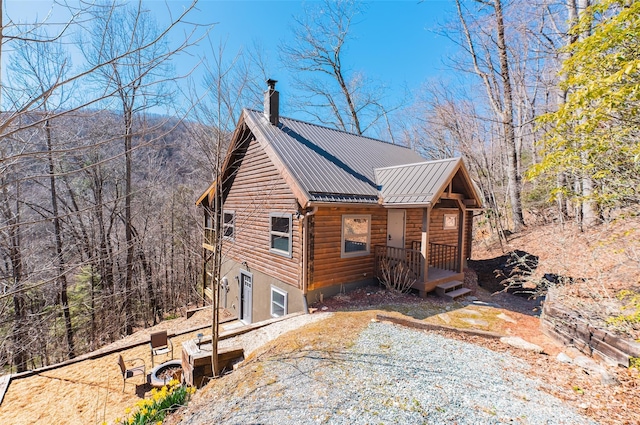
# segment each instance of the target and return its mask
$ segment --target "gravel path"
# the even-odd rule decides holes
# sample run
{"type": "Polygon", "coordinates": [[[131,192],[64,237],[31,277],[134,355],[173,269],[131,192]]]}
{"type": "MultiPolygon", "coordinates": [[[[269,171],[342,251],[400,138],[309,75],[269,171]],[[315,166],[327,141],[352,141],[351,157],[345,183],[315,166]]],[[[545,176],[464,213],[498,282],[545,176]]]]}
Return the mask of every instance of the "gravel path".
{"type": "Polygon", "coordinates": [[[530,424],[595,424],[589,419],[580,415],[556,398],[538,389],[543,384],[527,377],[521,372],[530,368],[525,362],[507,354],[494,352],[479,346],[385,323],[372,322],[355,340],[351,348],[339,352],[304,348],[291,355],[271,357],[263,361],[263,373],[252,382],[243,381],[245,389],[233,391],[233,395],[216,394],[215,398],[185,412],[182,423],[191,425],[208,424],[318,424],[502,424],[507,423],[530,424]]]}

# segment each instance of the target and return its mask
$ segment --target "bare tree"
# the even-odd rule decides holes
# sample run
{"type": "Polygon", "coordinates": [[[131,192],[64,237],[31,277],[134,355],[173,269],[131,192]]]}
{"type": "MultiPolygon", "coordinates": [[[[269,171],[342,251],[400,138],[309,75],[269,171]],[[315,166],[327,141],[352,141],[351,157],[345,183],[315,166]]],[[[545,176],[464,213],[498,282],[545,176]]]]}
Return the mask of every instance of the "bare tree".
{"type": "MultiPolygon", "coordinates": [[[[138,118],[143,111],[170,101],[171,95],[166,89],[167,85],[176,78],[171,74],[170,61],[195,41],[188,38],[176,47],[172,49],[148,11],[144,10],[142,4],[138,2],[137,6],[106,4],[96,9],[93,18],[89,43],[84,50],[85,57],[90,66],[98,68],[94,75],[104,93],[112,93],[119,103],[122,114],[125,177],[124,182],[124,217],[126,253],[126,269],[124,279],[124,300],[125,332],[129,335],[132,331],[132,317],[131,298],[136,250],[143,269],[149,269],[149,264],[144,257],[143,251],[135,247],[142,242],[136,237],[139,233],[135,228],[133,221],[132,208],[133,197],[132,166],[134,130],[134,120],[138,118]],[[102,63],[110,63],[110,67],[97,67],[102,63]]],[[[148,281],[147,287],[153,313],[153,323],[156,324],[159,309],[152,282],[148,281]]],[[[145,271],[144,276],[152,277],[145,271]]]]}
{"type": "Polygon", "coordinates": [[[385,88],[367,78],[362,72],[350,71],[344,64],[345,48],[350,38],[354,22],[365,11],[362,3],[351,0],[341,0],[337,1],[325,0],[318,8],[307,8],[303,17],[295,18],[292,41],[280,45],[280,54],[283,64],[293,71],[295,85],[303,93],[299,100],[294,100],[295,106],[302,109],[320,122],[342,130],[362,135],[378,121],[386,117],[395,107],[385,108],[383,100],[385,88]]]}
{"type": "MultiPolygon", "coordinates": [[[[162,229],[164,215],[182,207],[165,208],[164,202],[192,203],[193,188],[179,189],[183,183],[194,185],[182,166],[158,179],[165,161],[180,165],[181,144],[190,142],[180,118],[163,119],[144,116],[141,112],[166,100],[162,84],[170,84],[177,76],[164,74],[170,61],[199,41],[201,33],[187,31],[177,43],[168,45],[169,34],[183,23],[193,30],[194,25],[184,23],[195,2],[161,29],[144,25],[145,13],[139,2],[128,32],[113,28],[115,13],[127,8],[116,3],[91,4],[80,2],[80,8],[71,9],[71,18],[52,36],[46,35],[47,22],[21,27],[7,19],[2,28],[2,50],[13,55],[1,88],[4,112],[0,114],[0,312],[4,326],[0,326],[0,362],[4,356],[19,370],[64,359],[122,336],[117,306],[122,306],[122,293],[117,290],[126,282],[130,288],[129,299],[140,300],[131,304],[127,319],[154,323],[159,319],[170,295],[175,309],[194,299],[198,264],[192,248],[197,230],[194,222],[177,217],[162,229]],[[67,41],[90,28],[104,35],[110,30],[123,36],[123,49],[95,56],[96,60],[72,69],[64,54],[56,50],[58,41],[67,41]],[[172,237],[172,282],[183,282],[177,291],[164,291],[169,282],[158,272],[165,264],[156,261],[163,230],[178,229],[172,237]],[[74,103],[61,102],[75,84],[82,88],[82,95],[73,96],[74,103]],[[162,187],[175,186],[178,196],[163,198],[162,187]],[[117,132],[116,118],[132,118],[117,132]],[[99,78],[115,78],[95,91],[99,78]],[[120,105],[121,115],[109,111],[114,104],[120,105]],[[55,311],[62,305],[62,315],[55,311]]],[[[105,36],[98,41],[105,48],[111,40],[105,36]]]]}
{"type": "MultiPolygon", "coordinates": [[[[67,356],[72,359],[75,355],[72,324],[68,298],[67,273],[64,256],[62,223],[58,203],[55,160],[53,151],[54,147],[54,133],[52,120],[48,119],[52,112],[61,109],[68,97],[65,92],[44,98],[40,104],[40,110],[38,115],[46,118],[43,127],[46,145],[52,220],[54,225],[55,247],[59,293],[58,299],[62,307],[66,331],[67,351],[67,356]]],[[[70,66],[70,58],[58,42],[40,43],[30,43],[24,40],[18,40],[17,58],[8,66],[17,82],[27,90],[35,95],[44,92],[58,81],[63,80],[70,66]]],[[[45,34],[41,39],[47,39],[45,34]]]]}
{"type": "Polygon", "coordinates": [[[518,233],[524,225],[521,196],[522,184],[521,174],[518,169],[519,159],[515,135],[513,90],[509,64],[509,48],[505,34],[505,24],[502,0],[493,0],[489,1],[475,0],[481,10],[492,9],[486,22],[490,22],[491,31],[487,33],[477,25],[477,33],[473,33],[469,23],[469,12],[460,0],[456,0],[456,5],[458,16],[461,26],[465,49],[471,60],[473,71],[482,81],[492,110],[501,123],[507,160],[507,174],[509,182],[509,197],[513,230],[518,233]]]}
{"type": "Polygon", "coordinates": [[[207,96],[194,112],[200,125],[192,127],[194,140],[198,143],[199,148],[193,161],[201,164],[201,169],[209,172],[209,178],[215,180],[215,187],[212,199],[208,200],[205,207],[206,226],[213,230],[212,240],[207,241],[213,246],[213,253],[203,248],[202,257],[204,265],[202,272],[202,287],[210,286],[212,290],[212,369],[215,377],[220,371],[218,360],[218,349],[221,272],[221,266],[224,259],[222,226],[223,214],[223,193],[224,179],[232,177],[224,174],[223,166],[233,131],[239,119],[243,107],[260,104],[262,99],[258,94],[265,79],[265,68],[258,49],[250,53],[240,52],[228,59],[225,52],[226,46],[222,43],[215,46],[210,42],[210,51],[205,62],[207,69],[202,85],[207,96]]]}

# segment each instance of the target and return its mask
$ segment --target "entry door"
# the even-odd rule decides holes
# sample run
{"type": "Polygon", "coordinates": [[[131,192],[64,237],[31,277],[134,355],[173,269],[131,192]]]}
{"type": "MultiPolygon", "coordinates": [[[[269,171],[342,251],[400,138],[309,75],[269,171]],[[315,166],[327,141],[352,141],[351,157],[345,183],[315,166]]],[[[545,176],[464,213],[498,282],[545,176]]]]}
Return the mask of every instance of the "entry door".
{"type": "Polygon", "coordinates": [[[252,323],[252,274],[244,271],[240,271],[240,281],[241,303],[240,320],[246,323],[252,323]]]}
{"type": "Polygon", "coordinates": [[[406,210],[390,209],[388,210],[387,231],[387,246],[399,248],[405,248],[405,218],[406,210]]]}

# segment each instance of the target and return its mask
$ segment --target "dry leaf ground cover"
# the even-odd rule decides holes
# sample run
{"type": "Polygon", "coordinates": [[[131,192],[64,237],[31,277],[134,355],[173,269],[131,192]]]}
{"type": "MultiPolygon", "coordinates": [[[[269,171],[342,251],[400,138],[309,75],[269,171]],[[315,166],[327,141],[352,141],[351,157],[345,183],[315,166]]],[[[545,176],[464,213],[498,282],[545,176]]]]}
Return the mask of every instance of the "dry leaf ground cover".
{"type": "MultiPolygon", "coordinates": [[[[112,354],[93,360],[85,360],[78,363],[41,373],[39,375],[12,380],[0,408],[0,423],[16,425],[29,424],[83,424],[99,424],[105,421],[110,422],[119,417],[123,417],[125,409],[132,406],[144,396],[149,394],[151,388],[144,384],[144,378],[137,376],[128,380],[124,393],[122,389],[122,379],[117,362],[117,354],[112,354]]],[[[142,330],[101,349],[101,351],[129,345],[137,341],[148,341],[150,332],[165,329],[174,332],[199,326],[206,326],[210,322],[211,310],[204,310],[197,313],[189,319],[182,318],[166,321],[156,327],[142,330]]],[[[150,349],[147,343],[121,352],[124,359],[141,358],[145,361],[148,373],[151,369],[150,349]]],[[[174,348],[174,358],[180,358],[181,343],[196,336],[197,331],[171,338],[174,348]]],[[[155,362],[164,361],[162,357],[157,357],[155,362]]]]}
{"type": "Polygon", "coordinates": [[[636,328],[619,323],[617,327],[607,323],[607,318],[623,314],[630,314],[629,303],[617,297],[621,290],[629,290],[640,294],[640,217],[626,216],[611,222],[583,231],[573,222],[532,227],[509,237],[508,244],[501,246],[497,241],[476,239],[473,251],[473,262],[480,277],[481,282],[494,276],[495,264],[490,261],[516,250],[537,257],[537,264],[529,279],[534,282],[542,279],[544,275],[555,275],[565,278],[568,283],[556,285],[554,289],[555,299],[591,319],[594,325],[610,328],[634,339],[640,339],[640,322],[636,328]],[[482,271],[484,262],[489,267],[482,271]]]}

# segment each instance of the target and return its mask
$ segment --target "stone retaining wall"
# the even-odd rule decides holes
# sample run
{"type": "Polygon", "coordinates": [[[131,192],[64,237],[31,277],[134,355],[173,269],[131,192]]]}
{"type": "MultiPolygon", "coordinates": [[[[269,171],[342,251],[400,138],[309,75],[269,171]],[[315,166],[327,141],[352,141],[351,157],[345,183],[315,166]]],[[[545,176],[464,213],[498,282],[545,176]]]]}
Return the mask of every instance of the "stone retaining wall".
{"type": "Polygon", "coordinates": [[[630,367],[630,358],[640,358],[640,343],[617,336],[605,330],[593,327],[580,314],[553,300],[551,294],[548,294],[544,304],[541,316],[541,326],[543,333],[567,345],[573,346],[585,354],[600,358],[607,362],[612,362],[625,367],[630,367]]]}

